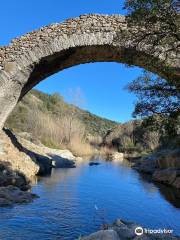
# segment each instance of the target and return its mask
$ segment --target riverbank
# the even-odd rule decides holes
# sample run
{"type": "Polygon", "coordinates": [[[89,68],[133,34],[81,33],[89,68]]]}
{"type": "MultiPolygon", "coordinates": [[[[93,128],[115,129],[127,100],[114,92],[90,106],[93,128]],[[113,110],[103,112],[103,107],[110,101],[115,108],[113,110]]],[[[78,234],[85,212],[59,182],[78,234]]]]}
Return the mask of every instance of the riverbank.
{"type": "Polygon", "coordinates": [[[104,157],[107,161],[124,162],[122,161],[126,160],[129,162],[131,167],[136,170],[140,173],[147,174],[151,177],[152,181],[166,185],[178,189],[180,189],[180,150],[179,148],[173,149],[164,149],[150,153],[149,154],[145,156],[141,156],[141,154],[139,153],[134,152],[128,153],[118,152],[114,149],[109,149],[108,147],[104,147],[104,151],[100,151],[100,155],[104,157]]]}
{"type": "Polygon", "coordinates": [[[177,189],[180,189],[180,149],[165,149],[167,150],[162,150],[151,154],[145,157],[139,158],[131,158],[128,160],[132,163],[132,167],[141,173],[145,173],[150,175],[153,181],[167,185],[177,189]]]}
{"type": "Polygon", "coordinates": [[[39,197],[31,192],[31,188],[35,176],[39,175],[43,175],[50,174],[52,168],[71,168],[75,167],[76,163],[75,162],[82,159],[76,157],[68,150],[61,150],[48,148],[41,144],[35,144],[27,140],[20,136],[16,135],[16,137],[9,129],[5,129],[0,132],[0,207],[11,206],[18,203],[28,203],[33,201],[33,199],[39,197]]]}
{"type": "Polygon", "coordinates": [[[12,171],[9,166],[8,163],[2,162],[0,162],[0,207],[4,207],[11,206],[15,204],[24,203],[28,203],[32,202],[34,198],[37,198],[37,195],[30,192],[29,191],[31,187],[30,182],[23,174],[17,171],[12,171]]]}
{"type": "Polygon", "coordinates": [[[146,228],[139,224],[134,223],[122,220],[123,219],[118,219],[112,224],[105,224],[102,226],[102,230],[100,230],[86,237],[78,238],[81,240],[131,240],[139,240],[137,239],[146,240],[176,240],[180,239],[180,237],[173,236],[173,230],[171,229],[165,229],[157,228],[159,229],[146,228]]]}

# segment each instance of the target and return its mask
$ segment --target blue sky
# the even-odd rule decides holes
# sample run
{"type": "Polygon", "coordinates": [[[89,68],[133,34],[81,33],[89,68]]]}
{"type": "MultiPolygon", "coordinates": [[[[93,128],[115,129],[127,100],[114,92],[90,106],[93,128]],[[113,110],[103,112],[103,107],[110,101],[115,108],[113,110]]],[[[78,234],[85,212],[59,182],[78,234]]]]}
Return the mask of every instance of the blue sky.
{"type": "MultiPolygon", "coordinates": [[[[70,101],[69,92],[70,90],[75,91],[80,88],[85,102],[82,107],[96,114],[116,121],[123,122],[131,119],[131,114],[133,110],[133,104],[136,98],[133,94],[131,94],[124,90],[124,86],[138,76],[139,76],[142,70],[136,67],[128,68],[122,64],[112,63],[94,63],[81,65],[67,69],[52,76],[40,83],[36,88],[48,93],[58,92],[64,96],[65,100],[70,101]]],[[[123,0],[50,0],[52,1],[44,0],[7,0],[1,2],[0,29],[0,45],[8,45],[11,39],[48,24],[62,21],[68,18],[79,16],[81,14],[93,13],[110,14],[126,14],[122,9],[123,4],[123,0]]]]}

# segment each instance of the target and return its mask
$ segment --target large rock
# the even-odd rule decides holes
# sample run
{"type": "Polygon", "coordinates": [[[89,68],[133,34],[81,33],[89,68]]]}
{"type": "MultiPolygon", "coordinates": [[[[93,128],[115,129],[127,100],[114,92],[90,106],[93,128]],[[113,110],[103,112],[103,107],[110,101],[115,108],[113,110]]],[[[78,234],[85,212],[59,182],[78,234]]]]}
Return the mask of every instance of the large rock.
{"type": "Polygon", "coordinates": [[[33,152],[37,162],[40,166],[40,170],[39,173],[43,174],[50,171],[52,167],[59,168],[68,168],[75,167],[75,163],[77,159],[70,151],[65,149],[66,150],[55,149],[49,148],[41,144],[38,145],[19,136],[18,135],[18,139],[21,144],[26,148],[32,152],[33,152]]]}
{"type": "Polygon", "coordinates": [[[17,147],[15,142],[12,141],[14,140],[5,133],[7,132],[1,131],[0,132],[0,161],[1,161],[8,164],[10,168],[14,171],[22,173],[25,176],[30,179],[38,173],[39,169],[39,167],[35,160],[35,159],[32,158],[24,152],[19,150],[17,147]]]}
{"type": "Polygon", "coordinates": [[[37,197],[38,196],[29,192],[22,191],[17,187],[13,186],[9,185],[11,186],[4,187],[0,187],[0,207],[2,207],[12,205],[16,203],[27,203],[32,202],[35,197],[37,197]]]}
{"type": "Polygon", "coordinates": [[[153,177],[152,175],[154,181],[163,182],[161,183],[169,184],[169,185],[173,183],[175,181],[176,177],[176,170],[172,169],[165,169],[163,170],[156,170],[153,175],[153,177]]]}
{"type": "Polygon", "coordinates": [[[21,137],[24,136],[29,135],[24,133],[16,136],[8,129],[3,129],[5,130],[0,132],[0,160],[9,164],[11,169],[14,171],[21,173],[29,179],[38,174],[41,175],[49,174],[53,167],[63,168],[70,167],[75,167],[75,162],[76,158],[73,155],[69,150],[65,150],[53,149],[46,147],[40,143],[35,144],[29,140],[25,139],[21,137]]]}
{"type": "Polygon", "coordinates": [[[143,173],[152,174],[153,174],[156,169],[157,169],[157,165],[155,156],[154,155],[150,155],[150,156],[145,157],[137,161],[133,167],[134,168],[139,171],[143,173]]]}
{"type": "Polygon", "coordinates": [[[176,188],[180,189],[180,170],[176,169],[174,169],[168,168],[170,169],[156,170],[154,173],[152,177],[154,181],[155,181],[166,184],[170,185],[176,188]]]}
{"type": "Polygon", "coordinates": [[[107,229],[106,230],[102,230],[92,234],[87,237],[82,238],[82,240],[128,240],[174,240],[180,239],[180,238],[172,236],[171,234],[162,234],[158,233],[154,234],[147,233],[144,231],[144,227],[134,223],[125,221],[120,219],[118,219],[112,224],[107,225],[106,227],[107,229]],[[142,229],[142,233],[141,235],[137,235],[136,232],[137,230],[136,229],[137,227],[142,229]]]}
{"type": "Polygon", "coordinates": [[[97,232],[92,234],[87,237],[82,238],[82,240],[120,240],[119,236],[118,236],[117,232],[111,229],[107,230],[101,230],[97,232]]]}
{"type": "Polygon", "coordinates": [[[173,183],[172,184],[175,188],[180,189],[180,177],[177,177],[173,183]]]}
{"type": "Polygon", "coordinates": [[[120,161],[121,163],[124,159],[124,153],[118,152],[113,152],[110,156],[111,160],[116,161],[120,161]]]}
{"type": "Polygon", "coordinates": [[[39,175],[46,175],[50,174],[53,167],[53,164],[52,159],[51,159],[46,156],[34,153],[35,158],[37,163],[39,166],[38,176],[39,175]]]}
{"type": "Polygon", "coordinates": [[[180,149],[177,149],[173,150],[164,150],[160,152],[157,153],[157,161],[156,159],[158,167],[162,169],[171,168],[180,168],[180,149]]]}
{"type": "Polygon", "coordinates": [[[29,189],[30,185],[29,187],[29,182],[27,180],[24,176],[20,174],[15,172],[11,172],[7,170],[2,170],[4,171],[0,171],[0,187],[2,186],[6,186],[11,185],[19,187],[21,190],[25,190],[29,189]]]}

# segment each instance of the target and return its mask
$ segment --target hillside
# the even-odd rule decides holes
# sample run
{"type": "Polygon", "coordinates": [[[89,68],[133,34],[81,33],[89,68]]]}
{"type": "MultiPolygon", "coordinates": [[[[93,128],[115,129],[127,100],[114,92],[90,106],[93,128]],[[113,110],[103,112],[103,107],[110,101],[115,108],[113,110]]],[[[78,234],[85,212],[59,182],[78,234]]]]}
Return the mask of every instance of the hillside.
{"type": "Polygon", "coordinates": [[[32,117],[32,113],[40,113],[50,115],[56,117],[56,118],[71,117],[78,119],[85,126],[86,134],[94,136],[99,136],[103,137],[108,130],[118,125],[116,122],[100,117],[89,112],[81,109],[71,104],[66,103],[63,99],[59,94],[54,94],[52,95],[46,94],[37,90],[31,90],[22,100],[16,107],[8,119],[6,123],[7,127],[12,129],[16,132],[27,132],[29,127],[29,123],[28,122],[30,117],[32,117]]]}

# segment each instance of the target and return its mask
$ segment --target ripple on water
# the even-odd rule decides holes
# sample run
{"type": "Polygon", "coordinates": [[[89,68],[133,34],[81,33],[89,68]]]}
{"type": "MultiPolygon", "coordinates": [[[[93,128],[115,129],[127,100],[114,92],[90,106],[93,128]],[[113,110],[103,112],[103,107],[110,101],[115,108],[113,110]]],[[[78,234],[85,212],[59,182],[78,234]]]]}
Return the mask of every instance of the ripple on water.
{"type": "Polygon", "coordinates": [[[12,208],[4,208],[0,209],[0,240],[29,240],[40,239],[47,240],[52,239],[75,240],[78,236],[88,234],[99,229],[103,222],[111,222],[118,217],[128,220],[136,222],[152,228],[164,227],[173,229],[176,234],[180,235],[180,210],[179,201],[176,197],[180,194],[164,186],[160,187],[155,185],[139,174],[125,165],[102,162],[100,165],[91,167],[87,164],[83,164],[74,169],[57,169],[53,171],[51,177],[44,177],[33,187],[33,191],[41,197],[28,205],[18,205],[12,208]],[[98,210],[94,209],[96,204],[98,210]]]}

